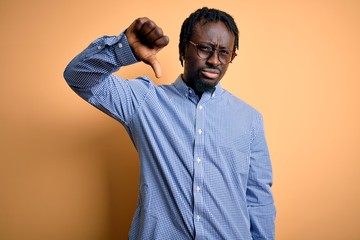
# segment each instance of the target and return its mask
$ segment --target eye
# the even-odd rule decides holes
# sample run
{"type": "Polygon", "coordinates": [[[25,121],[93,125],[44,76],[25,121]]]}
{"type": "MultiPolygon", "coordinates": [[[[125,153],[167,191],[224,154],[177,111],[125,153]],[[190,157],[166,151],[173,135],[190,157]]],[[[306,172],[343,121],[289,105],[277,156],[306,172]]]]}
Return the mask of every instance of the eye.
{"type": "Polygon", "coordinates": [[[205,45],[198,45],[199,50],[203,51],[204,52],[213,52],[213,48],[211,46],[205,45]]]}
{"type": "Polygon", "coordinates": [[[230,55],[230,51],[226,49],[220,49],[219,52],[220,55],[225,56],[229,56],[230,55]]]}

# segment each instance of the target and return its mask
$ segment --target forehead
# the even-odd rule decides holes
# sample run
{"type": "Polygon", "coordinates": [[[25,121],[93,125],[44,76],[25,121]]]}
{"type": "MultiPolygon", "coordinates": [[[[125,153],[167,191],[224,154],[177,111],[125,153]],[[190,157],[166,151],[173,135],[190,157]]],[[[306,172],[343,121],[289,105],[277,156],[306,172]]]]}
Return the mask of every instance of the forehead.
{"type": "Polygon", "coordinates": [[[215,21],[204,23],[204,21],[199,21],[201,22],[197,22],[194,26],[192,35],[191,39],[198,42],[208,42],[216,44],[216,45],[233,46],[235,38],[233,33],[229,30],[225,24],[221,21],[213,22],[215,21]]]}

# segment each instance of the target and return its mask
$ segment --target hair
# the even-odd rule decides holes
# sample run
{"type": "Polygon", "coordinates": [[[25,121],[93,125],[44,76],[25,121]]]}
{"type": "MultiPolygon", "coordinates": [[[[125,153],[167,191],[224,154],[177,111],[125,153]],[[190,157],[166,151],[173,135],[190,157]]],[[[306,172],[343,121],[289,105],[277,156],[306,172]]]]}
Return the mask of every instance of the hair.
{"type": "Polygon", "coordinates": [[[217,9],[210,9],[206,7],[197,10],[191,14],[183,23],[181,28],[179,46],[179,57],[182,67],[183,65],[183,58],[185,54],[185,48],[188,41],[190,40],[195,24],[201,21],[205,24],[209,22],[216,22],[220,21],[224,23],[228,29],[230,31],[234,34],[235,38],[235,42],[233,51],[239,48],[239,32],[236,24],[232,16],[227,13],[217,9]]]}

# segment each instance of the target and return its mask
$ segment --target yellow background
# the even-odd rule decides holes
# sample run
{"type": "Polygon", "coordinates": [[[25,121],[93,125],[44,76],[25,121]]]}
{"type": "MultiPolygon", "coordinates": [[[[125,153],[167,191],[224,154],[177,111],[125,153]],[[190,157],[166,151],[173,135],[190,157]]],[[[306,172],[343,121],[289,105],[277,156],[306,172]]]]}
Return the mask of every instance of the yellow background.
{"type": "MultiPolygon", "coordinates": [[[[127,27],[136,17],[147,16],[156,21],[170,38],[170,45],[159,54],[164,76],[155,83],[171,83],[181,71],[177,47],[181,22],[194,10],[205,5],[225,10],[234,16],[240,30],[240,51],[222,82],[223,86],[261,111],[264,115],[266,132],[274,169],[274,192],[277,208],[276,233],[279,240],[360,239],[360,173],[360,93],[360,2],[355,0],[273,1],[193,1],[119,1],[69,0],[39,1],[2,0],[0,4],[0,69],[1,77],[0,110],[0,239],[9,240],[81,240],[126,239],[137,197],[138,163],[135,150],[121,125],[82,100],[72,92],[63,79],[63,70],[70,60],[96,38],[105,35],[116,35],[127,27]]],[[[134,77],[141,75],[154,76],[150,67],[140,64],[121,70],[122,77],[134,77]]]]}

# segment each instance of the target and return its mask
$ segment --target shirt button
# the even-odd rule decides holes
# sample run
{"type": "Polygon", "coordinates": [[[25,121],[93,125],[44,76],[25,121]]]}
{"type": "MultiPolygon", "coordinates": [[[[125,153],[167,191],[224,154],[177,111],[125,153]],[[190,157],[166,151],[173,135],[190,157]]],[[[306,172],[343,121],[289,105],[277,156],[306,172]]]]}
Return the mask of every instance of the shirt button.
{"type": "Polygon", "coordinates": [[[202,110],[203,108],[203,106],[201,104],[199,107],[199,110],[202,110]]]}
{"type": "Polygon", "coordinates": [[[198,214],[196,218],[198,222],[199,220],[200,222],[200,216],[198,214]]]}
{"type": "Polygon", "coordinates": [[[201,162],[201,159],[198,157],[196,161],[199,163],[201,162]]]}
{"type": "Polygon", "coordinates": [[[199,129],[198,132],[200,134],[202,134],[202,129],[199,129]]]}
{"type": "Polygon", "coordinates": [[[102,46],[99,45],[97,48],[98,50],[102,49],[102,46]]]}
{"type": "Polygon", "coordinates": [[[119,43],[118,46],[120,48],[124,47],[123,46],[122,43],[119,43]]]}
{"type": "Polygon", "coordinates": [[[198,191],[199,193],[201,189],[198,185],[196,188],[197,193],[198,191]]]}

